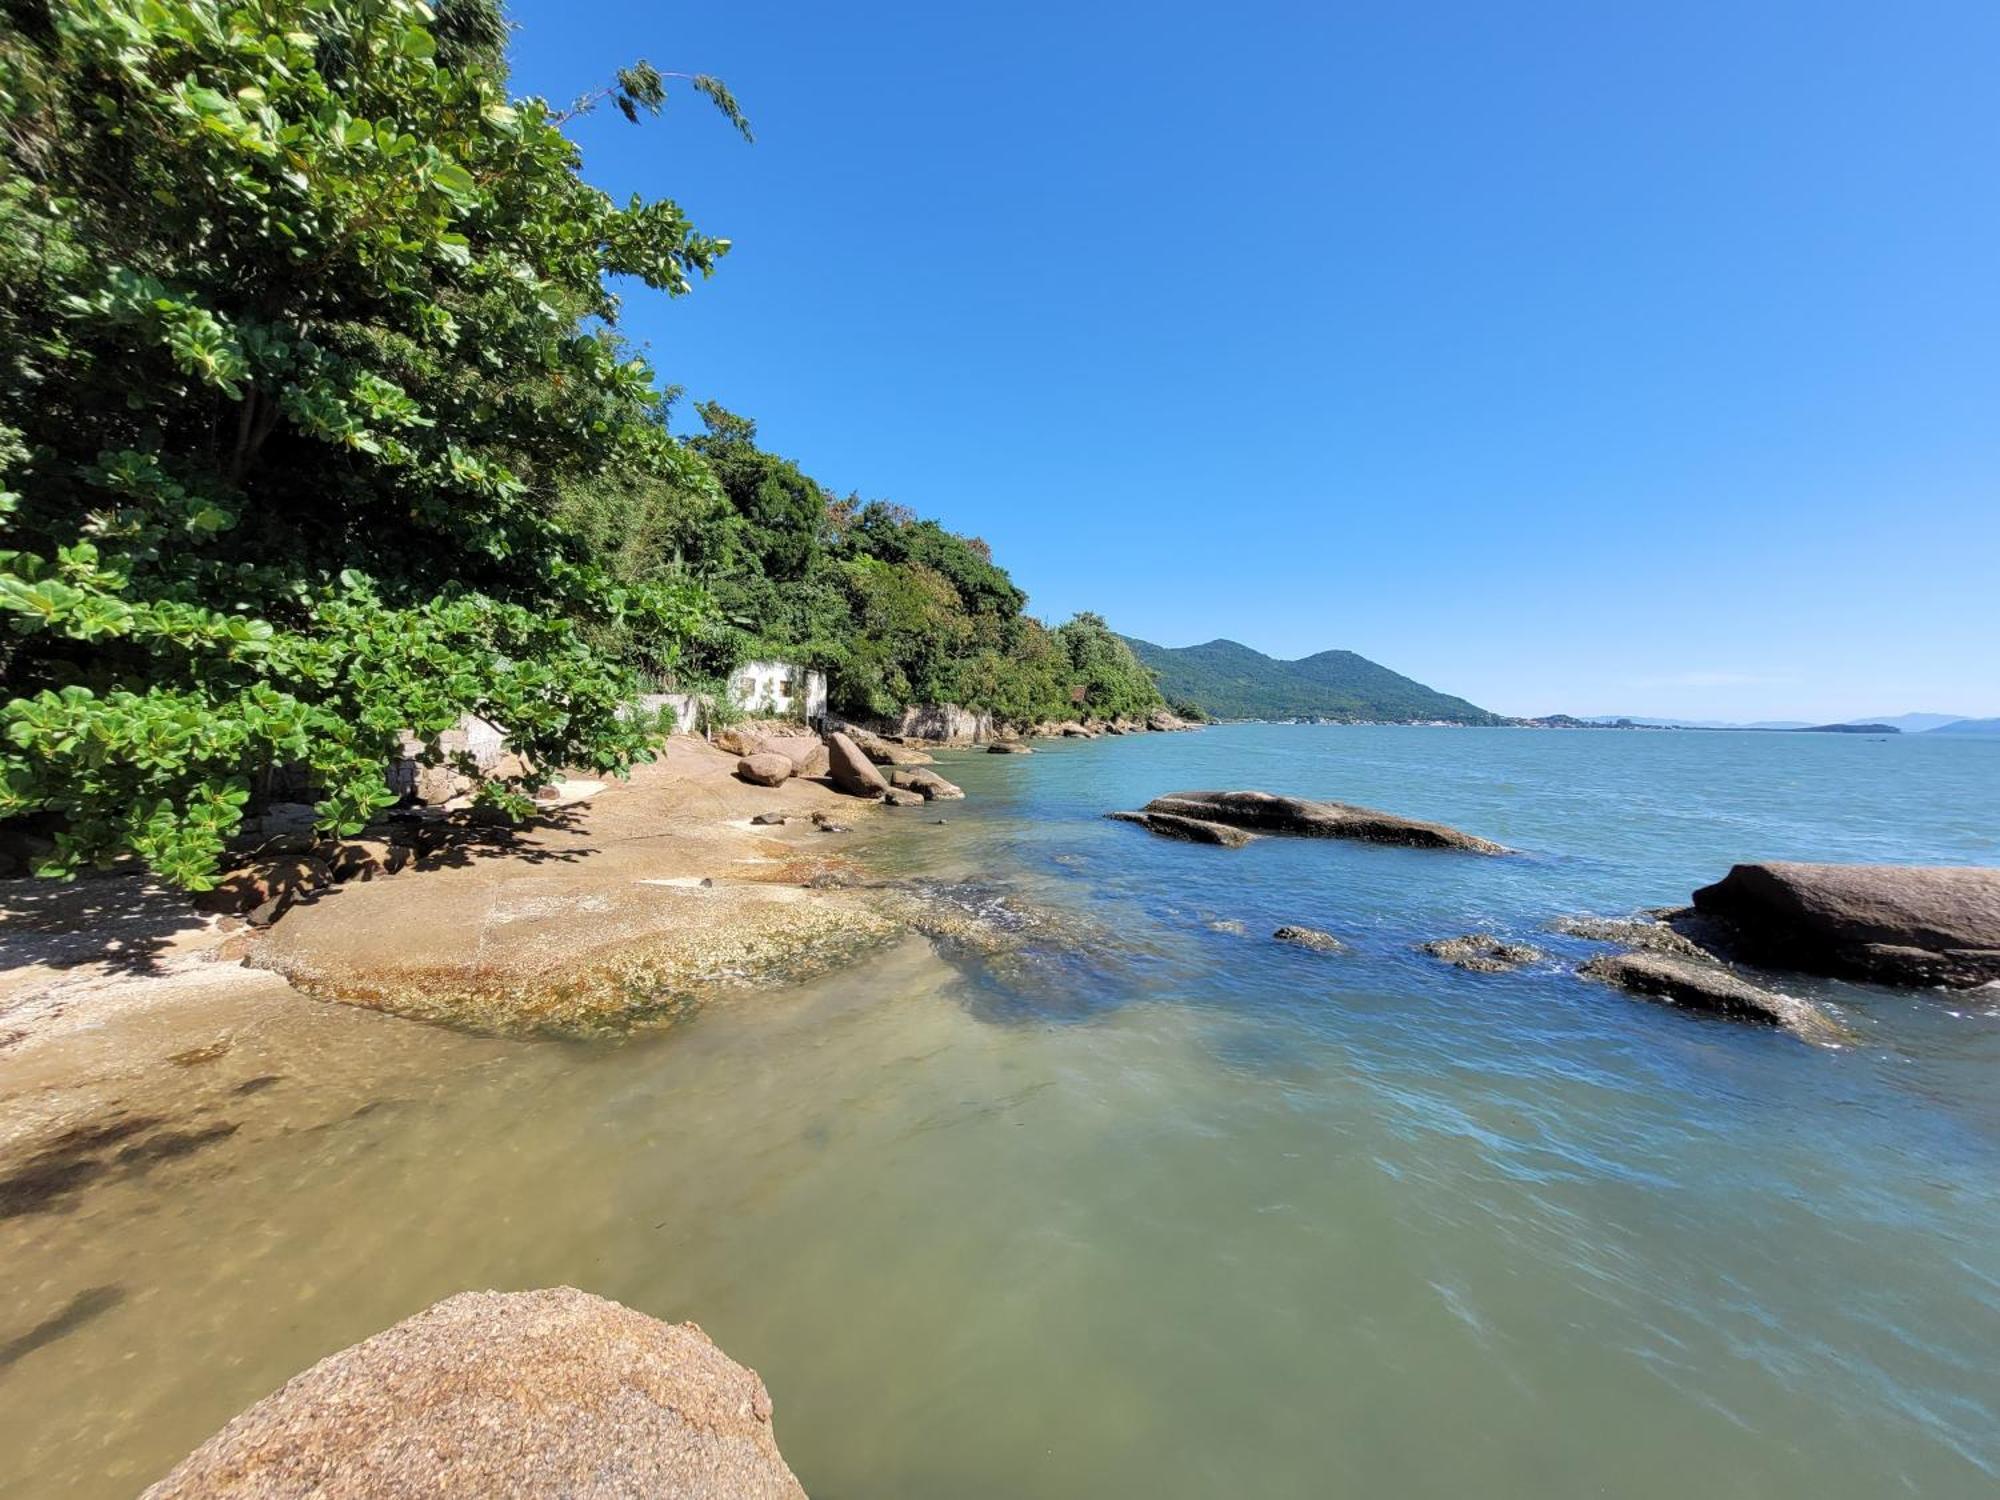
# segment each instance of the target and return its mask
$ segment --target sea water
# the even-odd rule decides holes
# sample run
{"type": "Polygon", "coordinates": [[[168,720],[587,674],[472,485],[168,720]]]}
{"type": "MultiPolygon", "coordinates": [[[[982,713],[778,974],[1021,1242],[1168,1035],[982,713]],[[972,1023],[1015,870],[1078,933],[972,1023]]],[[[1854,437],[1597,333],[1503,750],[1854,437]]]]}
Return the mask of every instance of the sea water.
{"type": "Polygon", "coordinates": [[[355,1012],[231,1108],[237,1133],[183,1162],[89,1186],[0,1227],[0,1495],[130,1497],[231,1415],[316,1359],[459,1289],[573,1284],[705,1329],[772,1389],[779,1443],[811,1494],[828,1497],[1796,1497],[1977,1496],[2000,1490],[2000,998],[1783,980],[1835,1010],[1857,1039],[1841,1050],[1626,998],[1570,972],[1595,947],[1544,931],[1551,918],[1679,902],[1740,859],[1775,858],[2000,864],[2000,741],[1781,734],[1244,726],[940,758],[969,800],[884,816],[867,854],[884,877],[919,877],[966,901],[1062,913],[1061,939],[1001,957],[907,943],[827,981],[720,1002],[667,1031],[610,1044],[493,1041],[355,1012]],[[1452,823],[1522,851],[1506,859],[1277,838],[1234,851],[1172,842],[1100,816],[1166,791],[1230,786],[1336,798],[1452,823]],[[1416,945],[1476,930],[1537,944],[1549,959],[1508,975],[1460,973],[1416,945]],[[1348,946],[1329,956],[1271,942],[1283,922],[1327,928],[1348,946]]]}

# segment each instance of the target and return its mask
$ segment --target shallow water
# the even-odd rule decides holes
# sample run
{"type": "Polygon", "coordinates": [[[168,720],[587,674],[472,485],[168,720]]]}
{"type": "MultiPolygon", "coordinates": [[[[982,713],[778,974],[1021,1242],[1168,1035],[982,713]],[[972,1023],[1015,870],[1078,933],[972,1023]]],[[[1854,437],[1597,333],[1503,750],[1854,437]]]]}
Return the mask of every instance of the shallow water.
{"type": "Polygon", "coordinates": [[[372,1016],[328,1031],[231,1111],[237,1134],[156,1170],[91,1185],[0,1226],[0,1495],[130,1496],[230,1415],[315,1359],[458,1289],[572,1283],[705,1329],[772,1388],[782,1449],[814,1496],[993,1496],[1975,1496],[2000,1481],[2000,1001],[1789,982],[1835,1007],[1860,1040],[1840,1052],[1621,998],[1566,973],[1592,947],[1540,931],[1551,916],[1673,902],[1741,857],[2000,862],[2000,741],[1247,726],[1052,747],[1032,757],[954,757],[969,802],[905,816],[874,848],[882,865],[1068,908],[1097,933],[1082,953],[1053,948],[1001,962],[909,944],[833,981],[719,1004],[671,1031],[614,1045],[491,1042],[372,1016]],[[1236,852],[1167,842],[1097,816],[1167,790],[1233,784],[1337,797],[1452,822],[1526,851],[1514,860],[1273,839],[1236,852]],[[1482,928],[1539,942],[1552,962],[1517,975],[1462,975],[1412,950],[1415,942],[1482,928]],[[1286,920],[1333,929],[1351,951],[1323,957],[1268,942],[1286,920]]]}

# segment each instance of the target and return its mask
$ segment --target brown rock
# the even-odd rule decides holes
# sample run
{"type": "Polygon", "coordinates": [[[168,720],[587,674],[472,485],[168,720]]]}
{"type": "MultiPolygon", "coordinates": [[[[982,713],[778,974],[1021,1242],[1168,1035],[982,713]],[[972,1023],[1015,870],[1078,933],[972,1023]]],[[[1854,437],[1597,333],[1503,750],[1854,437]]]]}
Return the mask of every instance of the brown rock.
{"type": "Polygon", "coordinates": [[[1342,951],[1345,945],[1331,934],[1322,930],[1298,925],[1284,925],[1273,931],[1273,939],[1317,952],[1330,953],[1342,951]]]}
{"type": "Polygon", "coordinates": [[[891,785],[882,794],[883,799],[887,805],[899,807],[922,806],[928,799],[920,792],[913,789],[907,789],[891,785]]]}
{"type": "Polygon", "coordinates": [[[2000,980],[2000,868],[1814,864],[1770,862],[1736,865],[1723,880],[1694,892],[1695,911],[1729,922],[1739,952],[1764,964],[1887,984],[1968,987],[2000,980]]]}
{"type": "Polygon", "coordinates": [[[745,758],[758,752],[764,737],[738,728],[730,728],[714,732],[710,742],[725,753],[745,758]]]}
{"type": "Polygon", "coordinates": [[[276,901],[285,902],[304,892],[320,889],[333,879],[327,865],[315,857],[287,856],[255,861],[227,874],[215,887],[193,897],[196,908],[205,912],[235,914],[251,913],[276,901]]]}
{"type": "Polygon", "coordinates": [[[1423,951],[1457,967],[1474,972],[1506,972],[1547,957],[1542,951],[1529,945],[1508,943],[1491,934],[1481,933],[1428,942],[1420,945],[1423,951]]]}
{"type": "Polygon", "coordinates": [[[920,766],[932,764],[935,758],[923,750],[897,743],[866,730],[850,725],[842,731],[871,762],[879,766],[920,766]]]}
{"type": "Polygon", "coordinates": [[[1487,854],[1508,853],[1504,846],[1444,825],[1419,821],[1384,812],[1341,803],[1312,801],[1251,790],[1178,792],[1148,802],[1144,811],[1176,815],[1274,833],[1312,837],[1333,837],[1412,847],[1450,849],[1487,854]]]}
{"type": "Polygon", "coordinates": [[[1241,847],[1254,840],[1257,835],[1245,829],[1177,814],[1142,811],[1114,811],[1104,815],[1110,819],[1136,823],[1161,836],[1231,848],[1241,847]]]}
{"type": "Polygon", "coordinates": [[[836,789],[851,795],[866,797],[879,797],[890,788],[884,777],[845,733],[836,732],[828,736],[829,773],[836,789]]]}
{"type": "Polygon", "coordinates": [[[801,777],[823,776],[829,773],[829,753],[826,745],[815,735],[771,736],[761,740],[755,748],[756,754],[774,754],[784,756],[793,766],[792,774],[801,777]]]}
{"type": "Polygon", "coordinates": [[[999,741],[986,746],[987,753],[995,754],[1026,755],[1033,753],[1032,749],[1025,744],[1014,741],[999,741]]]}
{"type": "Polygon", "coordinates": [[[921,767],[898,766],[890,771],[887,778],[892,787],[917,793],[926,800],[947,800],[962,799],[965,795],[962,789],[935,772],[921,767]]]}
{"type": "Polygon", "coordinates": [[[751,784],[770,787],[780,786],[794,774],[794,763],[781,754],[761,752],[739,760],[736,773],[740,779],[751,784]]]}
{"type": "Polygon", "coordinates": [[[332,881],[367,880],[396,873],[408,863],[411,853],[407,846],[382,839],[369,838],[344,841],[333,846],[324,859],[332,881]]]}
{"type": "Polygon", "coordinates": [[[464,1292],[322,1361],[231,1421],[141,1497],[145,1500],[372,1500],[422,1495],[504,1500],[553,1500],[557,1497],[684,1497],[688,1500],[805,1500],[773,1440],[771,1398],[755,1373],[731,1361],[694,1324],[668,1325],[610,1301],[567,1288],[520,1293],[464,1292]]]}
{"type": "Polygon", "coordinates": [[[1836,1044],[1846,1039],[1846,1031],[1815,1004],[1763,988],[1720,964],[1653,953],[1602,954],[1578,968],[1580,976],[1607,983],[1639,997],[1657,999],[1734,1019],[1778,1025],[1809,1041],[1836,1044]]]}

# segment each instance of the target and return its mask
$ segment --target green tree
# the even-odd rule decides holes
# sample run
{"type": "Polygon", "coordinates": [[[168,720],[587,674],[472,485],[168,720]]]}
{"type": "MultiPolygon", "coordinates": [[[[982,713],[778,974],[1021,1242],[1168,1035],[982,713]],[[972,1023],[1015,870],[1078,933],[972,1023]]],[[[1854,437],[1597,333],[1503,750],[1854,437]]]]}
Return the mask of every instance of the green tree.
{"type": "MultiPolygon", "coordinates": [[[[48,874],[133,853],[184,886],[207,884],[261,767],[303,762],[318,780],[323,827],[353,831],[388,799],[381,768],[401,729],[431,738],[469,711],[492,717],[533,760],[619,770],[646,751],[645,728],[619,712],[634,686],[628,662],[670,663],[711,618],[707,594],[682,572],[613,564],[565,523],[561,497],[592,475],[618,474],[658,495],[720,495],[702,458],[669,436],[654,374],[607,333],[619,311],[605,279],[621,275],[676,296],[711,272],[728,243],[699,234],[672,201],[616,201],[584,183],[559,115],[540,100],[509,101],[499,60],[504,30],[491,0],[450,0],[435,13],[415,0],[9,0],[0,50],[0,525],[0,817],[49,812],[67,821],[48,874]]],[[[661,106],[669,77],[640,64],[606,92],[630,118],[661,106]]],[[[742,124],[728,90],[705,78],[693,86],[742,124]]]]}

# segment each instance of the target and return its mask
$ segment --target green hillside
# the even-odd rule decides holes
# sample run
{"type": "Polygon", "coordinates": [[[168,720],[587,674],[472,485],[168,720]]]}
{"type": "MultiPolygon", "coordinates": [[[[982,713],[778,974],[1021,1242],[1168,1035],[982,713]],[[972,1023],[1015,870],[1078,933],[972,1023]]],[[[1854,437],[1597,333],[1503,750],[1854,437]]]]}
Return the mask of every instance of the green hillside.
{"type": "Polygon", "coordinates": [[[1183,648],[1169,648],[1126,637],[1141,662],[1157,674],[1161,690],[1170,702],[1193,704],[1214,717],[1276,719],[1319,717],[1340,720],[1438,720],[1474,724],[1499,723],[1499,717],[1465,700],[1440,693],[1350,651],[1328,651],[1295,661],[1277,660],[1233,641],[1219,640],[1183,648]]]}

